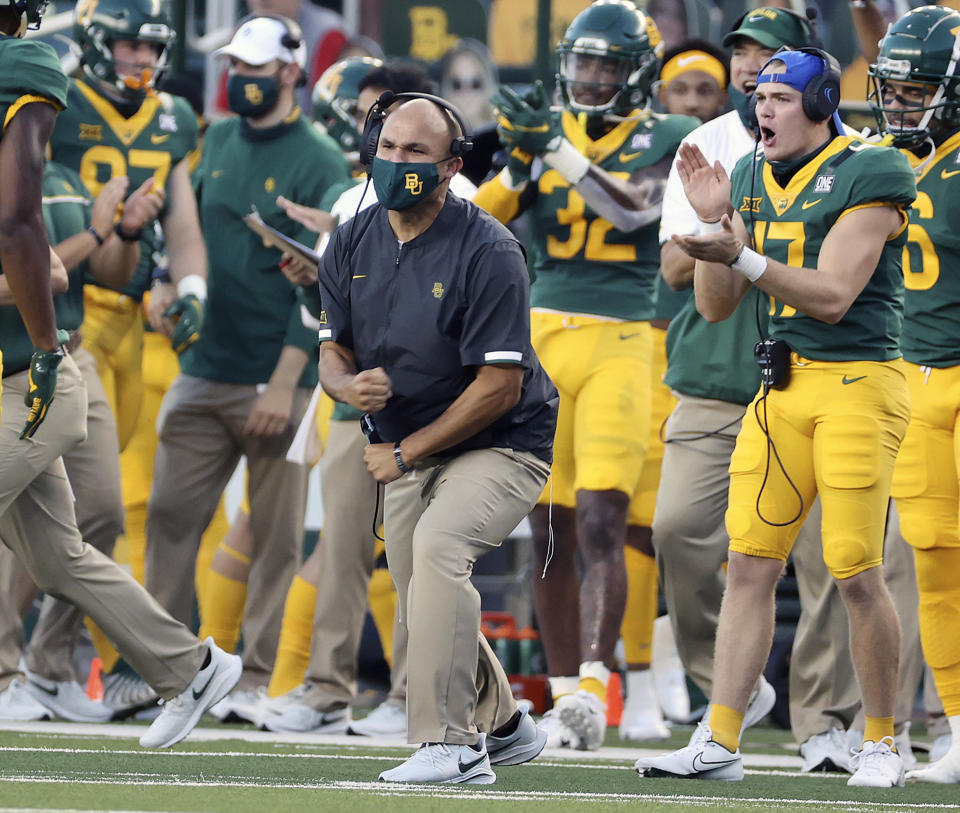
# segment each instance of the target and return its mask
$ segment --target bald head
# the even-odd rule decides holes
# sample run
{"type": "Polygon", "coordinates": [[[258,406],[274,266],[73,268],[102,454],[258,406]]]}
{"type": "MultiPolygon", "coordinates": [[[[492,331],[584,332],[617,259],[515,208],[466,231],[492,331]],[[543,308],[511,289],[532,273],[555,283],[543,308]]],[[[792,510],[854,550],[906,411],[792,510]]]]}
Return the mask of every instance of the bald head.
{"type": "Polygon", "coordinates": [[[399,104],[390,111],[384,123],[377,152],[378,156],[392,160],[423,161],[440,161],[450,156],[450,143],[461,134],[460,129],[447,112],[436,104],[426,99],[414,99],[399,104]],[[393,152],[398,149],[413,156],[404,158],[392,158],[383,151],[393,152]]]}

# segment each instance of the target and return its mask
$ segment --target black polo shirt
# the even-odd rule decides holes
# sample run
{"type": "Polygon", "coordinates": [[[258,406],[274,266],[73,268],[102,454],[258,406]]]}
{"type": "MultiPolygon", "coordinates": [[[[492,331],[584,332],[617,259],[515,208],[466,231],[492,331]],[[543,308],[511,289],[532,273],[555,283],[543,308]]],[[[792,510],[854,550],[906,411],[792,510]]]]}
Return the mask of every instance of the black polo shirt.
{"type": "Polygon", "coordinates": [[[475,448],[498,447],[531,452],[550,463],[559,397],[557,391],[540,364],[530,342],[528,273],[522,249],[508,229],[476,206],[449,193],[439,215],[425,232],[401,246],[389,223],[387,210],[376,204],[336,230],[319,266],[319,281],[322,306],[320,338],[341,344],[353,350],[359,370],[383,367],[391,379],[393,394],[385,408],[373,416],[382,440],[395,443],[438,418],[474,380],[477,366],[493,363],[512,363],[525,368],[520,402],[483,431],[441,454],[453,454],[475,448]]]}

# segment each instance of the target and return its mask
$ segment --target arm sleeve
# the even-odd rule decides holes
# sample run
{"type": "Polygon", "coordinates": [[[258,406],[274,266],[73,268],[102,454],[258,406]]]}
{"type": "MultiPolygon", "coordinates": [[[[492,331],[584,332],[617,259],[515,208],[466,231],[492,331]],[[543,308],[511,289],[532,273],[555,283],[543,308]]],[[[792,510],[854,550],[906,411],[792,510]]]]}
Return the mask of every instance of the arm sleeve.
{"type": "Polygon", "coordinates": [[[342,270],[342,256],[343,246],[342,229],[338,229],[322,256],[318,270],[318,287],[320,303],[320,311],[314,314],[320,324],[319,331],[319,341],[334,341],[349,348],[353,348],[352,325],[350,316],[349,283],[342,270]]]}
{"type": "Polygon", "coordinates": [[[528,368],[532,365],[529,337],[529,279],[523,254],[518,244],[511,240],[503,239],[492,243],[478,255],[468,273],[467,304],[460,344],[460,356],[463,366],[475,366],[500,363],[516,364],[528,368]]]}
{"type": "Polygon", "coordinates": [[[661,244],[667,242],[673,234],[687,235],[699,233],[699,219],[686,197],[677,168],[677,161],[675,157],[667,178],[664,192],[660,223],[659,240],[661,244]]]}

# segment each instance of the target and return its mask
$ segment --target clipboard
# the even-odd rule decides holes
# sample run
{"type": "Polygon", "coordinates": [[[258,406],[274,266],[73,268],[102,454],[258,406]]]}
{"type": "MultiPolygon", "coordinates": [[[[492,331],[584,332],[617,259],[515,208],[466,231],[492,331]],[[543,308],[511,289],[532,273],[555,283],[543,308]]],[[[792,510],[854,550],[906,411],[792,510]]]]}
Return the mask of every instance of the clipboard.
{"type": "Polygon", "coordinates": [[[255,206],[251,206],[251,212],[242,218],[244,223],[261,238],[264,246],[277,248],[281,251],[296,256],[304,262],[317,266],[320,261],[320,255],[310,248],[268,225],[262,218],[255,206]]]}

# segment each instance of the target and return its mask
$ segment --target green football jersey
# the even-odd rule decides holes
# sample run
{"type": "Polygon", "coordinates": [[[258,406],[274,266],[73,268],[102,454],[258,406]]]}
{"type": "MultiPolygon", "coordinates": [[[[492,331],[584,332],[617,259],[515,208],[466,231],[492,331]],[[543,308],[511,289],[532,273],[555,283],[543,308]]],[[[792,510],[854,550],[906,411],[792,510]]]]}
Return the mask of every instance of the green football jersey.
{"type": "MultiPolygon", "coordinates": [[[[95,198],[105,183],[115,176],[126,175],[130,178],[129,195],[152,176],[167,190],[171,170],[196,147],[198,132],[196,116],[186,100],[164,93],[150,94],[129,118],[123,116],[112,103],[88,83],[74,79],[70,85],[67,111],[59,117],[51,139],[52,158],[77,172],[95,198]]],[[[149,287],[152,268],[152,246],[143,244],[140,261],[133,278],[122,292],[138,301],[149,287]]]]}
{"type": "MultiPolygon", "coordinates": [[[[655,314],[655,283],[659,270],[658,220],[625,234],[587,206],[582,196],[555,169],[546,169],[537,181],[537,196],[532,207],[533,271],[535,281],[531,289],[531,306],[636,321],[652,319],[655,314]]],[[[659,199],[674,156],[684,136],[701,124],[695,117],[650,114],[622,122],[596,141],[590,139],[570,112],[557,113],[566,136],[583,155],[615,177],[651,186],[651,196],[659,199]]]]}
{"type": "MultiPolygon", "coordinates": [[[[932,159],[917,178],[918,197],[909,212],[910,222],[907,233],[907,245],[903,253],[905,300],[902,346],[904,358],[915,364],[944,367],[960,364],[960,207],[957,202],[960,191],[960,133],[956,133],[938,147],[932,159]]],[[[919,160],[907,152],[912,164],[919,164],[919,160]]]]}
{"type": "MultiPolygon", "coordinates": [[[[732,177],[732,201],[754,236],[755,249],[769,257],[794,267],[816,268],[822,243],[832,225],[847,213],[862,207],[891,204],[906,211],[917,195],[914,175],[905,156],[896,149],[869,144],[856,137],[838,136],[795,174],[784,189],[778,184],[762,154],[744,156],[735,167],[732,177]]],[[[902,251],[906,241],[906,227],[886,242],[874,273],[842,319],[832,326],[771,298],[770,309],[770,336],[784,340],[802,357],[829,361],[888,360],[899,357],[903,302],[902,251]]]]}

